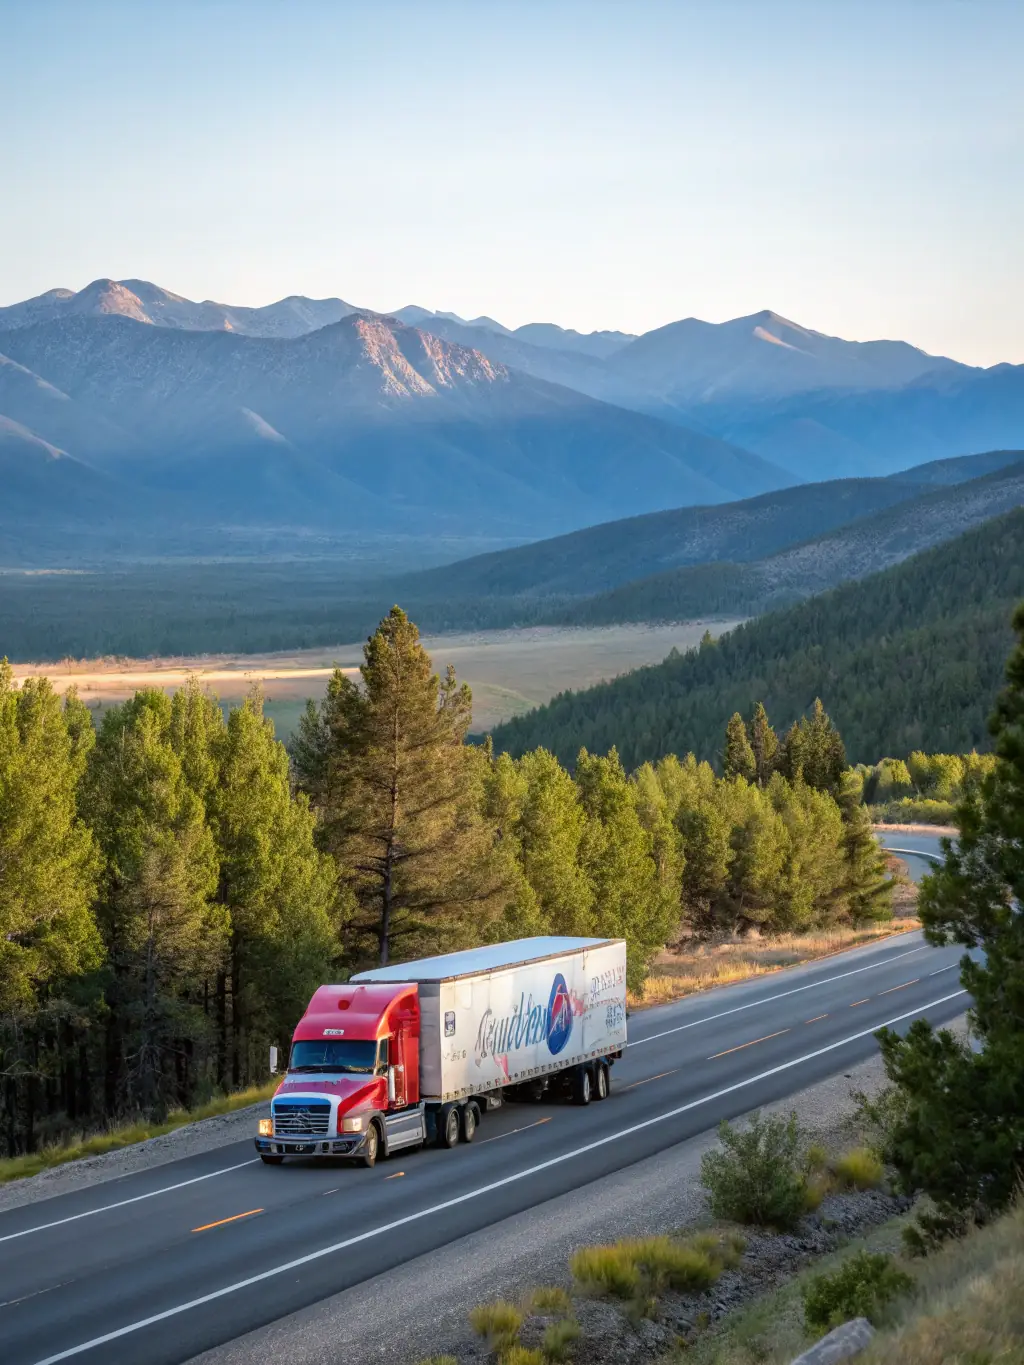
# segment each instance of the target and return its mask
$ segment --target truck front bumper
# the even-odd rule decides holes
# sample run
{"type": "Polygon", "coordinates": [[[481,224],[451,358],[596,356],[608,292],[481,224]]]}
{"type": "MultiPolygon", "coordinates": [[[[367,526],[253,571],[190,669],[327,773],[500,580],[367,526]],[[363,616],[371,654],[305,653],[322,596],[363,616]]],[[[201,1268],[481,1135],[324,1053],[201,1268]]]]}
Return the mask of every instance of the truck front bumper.
{"type": "Polygon", "coordinates": [[[258,1154],[289,1156],[351,1156],[356,1154],[365,1142],[366,1133],[327,1137],[256,1137],[255,1148],[258,1154]]]}

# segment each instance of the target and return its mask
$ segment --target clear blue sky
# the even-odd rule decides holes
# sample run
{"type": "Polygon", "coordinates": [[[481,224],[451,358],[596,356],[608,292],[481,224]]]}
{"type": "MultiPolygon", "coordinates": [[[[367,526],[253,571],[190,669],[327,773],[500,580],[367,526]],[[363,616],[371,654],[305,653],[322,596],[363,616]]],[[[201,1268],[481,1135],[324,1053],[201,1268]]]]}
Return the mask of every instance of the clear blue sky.
{"type": "Polygon", "coordinates": [[[1024,362],[1024,4],[1019,0],[614,0],[466,0],[0,0],[0,304],[101,276],[147,278],[190,297],[260,304],[289,293],[334,296],[382,310],[414,302],[471,316],[486,311],[511,326],[533,320],[641,331],[689,314],[717,320],[770,307],[804,324],[851,338],[897,336],[974,363],[1024,362]]]}

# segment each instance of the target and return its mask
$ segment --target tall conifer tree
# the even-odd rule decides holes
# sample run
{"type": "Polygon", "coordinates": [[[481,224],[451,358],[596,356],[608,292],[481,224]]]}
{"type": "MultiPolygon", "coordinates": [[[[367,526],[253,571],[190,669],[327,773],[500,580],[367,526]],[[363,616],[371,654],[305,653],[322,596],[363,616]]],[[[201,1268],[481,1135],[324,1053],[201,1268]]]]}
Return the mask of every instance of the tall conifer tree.
{"type": "Polygon", "coordinates": [[[337,670],[320,711],[305,715],[295,755],[297,775],[320,809],[322,840],[336,858],[342,879],[357,900],[349,946],[356,960],[376,959],[379,963],[480,940],[489,919],[499,912],[504,894],[500,859],[493,858],[494,827],[483,815],[487,755],[464,744],[472,713],[469,687],[458,684],[452,668],[439,680],[412,621],[395,606],[365,646],[360,688],[337,670]]]}

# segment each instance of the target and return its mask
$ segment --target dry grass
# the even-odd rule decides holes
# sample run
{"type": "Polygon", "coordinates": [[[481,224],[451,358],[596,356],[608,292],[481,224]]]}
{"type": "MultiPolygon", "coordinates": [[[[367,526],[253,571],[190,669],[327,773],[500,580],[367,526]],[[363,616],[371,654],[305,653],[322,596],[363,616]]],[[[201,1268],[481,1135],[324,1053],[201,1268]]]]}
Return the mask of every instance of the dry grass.
{"type": "Polygon", "coordinates": [[[874,1189],[881,1185],[884,1177],[884,1168],[877,1155],[866,1147],[857,1147],[843,1154],[832,1163],[832,1171],[838,1185],[842,1188],[860,1190],[874,1189]]]}
{"type": "MultiPolygon", "coordinates": [[[[581,689],[644,665],[661,662],[674,646],[682,651],[698,643],[709,623],[715,637],[736,621],[700,621],[666,625],[625,625],[595,628],[535,627],[423,637],[437,670],[452,662],[461,680],[470,683],[474,695],[473,726],[478,732],[542,703],[566,688],[581,689]]],[[[192,674],[230,705],[242,700],[251,682],[259,680],[280,737],[289,735],[306,698],[322,696],[335,662],[354,673],[362,659],[362,643],[358,642],[322,648],[250,655],[182,656],[144,660],[115,659],[71,660],[48,664],[20,664],[15,667],[16,679],[40,673],[49,677],[59,691],[74,684],[85,702],[97,712],[130,696],[138,687],[156,687],[172,693],[192,674]]]]}
{"type": "Polygon", "coordinates": [[[531,1313],[542,1316],[569,1316],[572,1311],[572,1301],[567,1291],[559,1286],[536,1287],[531,1293],[527,1301],[527,1310],[531,1313]]]}
{"type": "Polygon", "coordinates": [[[721,1236],[704,1232],[682,1240],[661,1236],[640,1240],[628,1239],[609,1245],[583,1248],[571,1257],[570,1268],[574,1279],[585,1292],[623,1299],[648,1298],[669,1289],[685,1293],[699,1292],[714,1284],[724,1269],[736,1266],[742,1254],[744,1242],[735,1235],[721,1236]]]}
{"type": "Polygon", "coordinates": [[[280,1081],[275,1080],[265,1085],[219,1097],[195,1109],[175,1111],[162,1123],[139,1122],[83,1137],[77,1142],[51,1146],[32,1154],[0,1160],[0,1184],[35,1175],[46,1169],[129,1146],[173,1131],[186,1125],[205,1119],[230,1113],[270,1098],[280,1081]]]}
{"type": "Polygon", "coordinates": [[[523,1312],[512,1303],[500,1300],[473,1308],[469,1316],[470,1324],[477,1335],[486,1340],[491,1349],[504,1353],[514,1345],[523,1321],[523,1312]]]}
{"type": "Polygon", "coordinates": [[[788,935],[771,938],[701,945],[666,951],[655,960],[641,994],[629,997],[633,1008],[665,1003],[695,993],[780,970],[919,927],[918,921],[905,918],[885,925],[788,935]]]}
{"type": "Polygon", "coordinates": [[[1024,1205],[989,1226],[953,1243],[914,1267],[918,1290],[913,1300],[898,1307],[896,1322],[879,1336],[862,1358],[865,1365],[978,1365],[1024,1365],[1024,1205]]]}

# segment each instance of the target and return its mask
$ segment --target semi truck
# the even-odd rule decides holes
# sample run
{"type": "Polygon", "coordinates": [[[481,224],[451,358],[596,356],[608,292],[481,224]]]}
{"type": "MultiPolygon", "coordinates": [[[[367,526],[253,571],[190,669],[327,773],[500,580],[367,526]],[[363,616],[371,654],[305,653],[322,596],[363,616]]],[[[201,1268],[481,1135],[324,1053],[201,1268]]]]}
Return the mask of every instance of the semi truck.
{"type": "Polygon", "coordinates": [[[626,1046],[626,946],[622,940],[548,936],[517,940],[361,972],[345,984],[320,986],[294,1031],[286,1072],[272,1100],[270,1117],[259,1120],[256,1150],[265,1164],[279,1165],[288,1157],[328,1157],[354,1160],[369,1168],[392,1152],[429,1144],[449,1148],[472,1141],[483,1115],[506,1099],[538,1100],[557,1093],[583,1106],[608,1096],[611,1066],[626,1046]]]}

